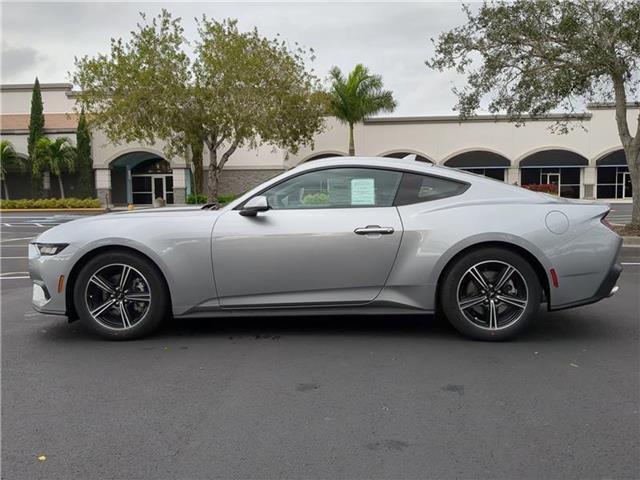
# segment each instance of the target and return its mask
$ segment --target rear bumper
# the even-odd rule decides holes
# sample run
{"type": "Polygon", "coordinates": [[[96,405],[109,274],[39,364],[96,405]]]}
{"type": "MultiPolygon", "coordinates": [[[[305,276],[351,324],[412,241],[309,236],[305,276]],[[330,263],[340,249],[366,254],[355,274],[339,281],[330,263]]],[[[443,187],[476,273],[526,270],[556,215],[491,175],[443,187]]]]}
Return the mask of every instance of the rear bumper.
{"type": "Polygon", "coordinates": [[[593,296],[589,298],[568,304],[549,307],[549,310],[555,311],[585,305],[592,304],[615,294],[618,290],[616,283],[623,269],[622,265],[618,263],[614,263],[604,278],[602,282],[593,296]]]}

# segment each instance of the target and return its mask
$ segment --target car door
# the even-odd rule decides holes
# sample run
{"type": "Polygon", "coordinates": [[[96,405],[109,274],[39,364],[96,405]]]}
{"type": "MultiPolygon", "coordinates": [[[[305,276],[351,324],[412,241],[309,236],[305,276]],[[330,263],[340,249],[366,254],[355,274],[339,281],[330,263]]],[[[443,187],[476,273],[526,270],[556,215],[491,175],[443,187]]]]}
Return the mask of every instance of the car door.
{"type": "Polygon", "coordinates": [[[267,199],[269,210],[253,216],[242,216],[239,209],[224,212],[214,227],[212,247],[214,273],[220,305],[224,308],[245,308],[291,306],[329,306],[367,303],[375,298],[382,289],[394,263],[402,235],[402,223],[393,202],[403,173],[397,171],[366,168],[326,168],[306,172],[286,179],[262,193],[267,199]]]}

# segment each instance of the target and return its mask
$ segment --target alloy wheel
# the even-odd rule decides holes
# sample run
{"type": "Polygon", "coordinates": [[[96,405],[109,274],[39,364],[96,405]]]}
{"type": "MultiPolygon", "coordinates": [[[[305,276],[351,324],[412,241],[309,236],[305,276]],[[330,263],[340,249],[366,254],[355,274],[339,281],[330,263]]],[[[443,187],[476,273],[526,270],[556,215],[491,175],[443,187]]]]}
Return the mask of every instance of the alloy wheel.
{"type": "Polygon", "coordinates": [[[120,263],[115,263],[101,267],[90,278],[85,289],[85,298],[87,309],[94,320],[109,329],[122,330],[131,328],[138,324],[147,314],[151,306],[151,292],[149,283],[141,272],[129,265],[120,263]]]}
{"type": "Polygon", "coordinates": [[[495,260],[497,261],[485,261],[475,264],[463,274],[457,288],[457,297],[458,307],[467,321],[480,328],[493,331],[505,329],[517,322],[525,312],[529,301],[527,284],[519,270],[509,263],[495,260]]]}

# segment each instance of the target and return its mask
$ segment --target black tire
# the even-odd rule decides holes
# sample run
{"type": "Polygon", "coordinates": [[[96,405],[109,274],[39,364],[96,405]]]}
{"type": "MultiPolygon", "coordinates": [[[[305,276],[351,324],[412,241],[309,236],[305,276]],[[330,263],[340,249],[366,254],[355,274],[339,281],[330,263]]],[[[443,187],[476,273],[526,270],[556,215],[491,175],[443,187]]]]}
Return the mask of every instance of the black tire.
{"type": "Polygon", "coordinates": [[[102,253],[91,259],[82,268],[75,282],[73,294],[75,307],[82,325],[93,333],[110,340],[129,340],[143,337],[157,330],[167,314],[170,303],[168,299],[169,295],[163,278],[157,267],[144,257],[125,251],[114,250],[102,253]],[[123,288],[119,285],[124,275],[125,281],[123,288]],[[105,305],[112,303],[103,310],[99,310],[105,305]],[[92,314],[90,309],[97,313],[92,314]]]}
{"type": "Polygon", "coordinates": [[[496,247],[487,247],[474,250],[457,259],[447,268],[440,285],[440,299],[443,311],[449,321],[459,332],[472,339],[488,341],[500,341],[513,337],[529,326],[538,313],[542,295],[542,291],[538,277],[529,262],[519,254],[510,250],[496,247]],[[515,269],[499,290],[494,289],[501,283],[502,276],[509,272],[507,265],[515,269]],[[480,279],[477,278],[476,272],[480,272],[480,279]]]}

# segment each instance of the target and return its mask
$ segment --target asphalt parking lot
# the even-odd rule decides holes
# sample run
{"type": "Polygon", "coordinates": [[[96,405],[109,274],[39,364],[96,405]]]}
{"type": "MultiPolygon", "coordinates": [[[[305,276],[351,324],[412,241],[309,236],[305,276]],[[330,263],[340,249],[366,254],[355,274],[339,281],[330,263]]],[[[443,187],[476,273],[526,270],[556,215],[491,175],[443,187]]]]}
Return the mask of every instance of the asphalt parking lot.
{"type": "Polygon", "coordinates": [[[625,263],[618,295],[594,305],[553,313],[541,312],[538,323],[515,341],[496,344],[466,341],[441,320],[414,317],[352,318],[284,318],[171,321],[154,338],[122,343],[99,341],[65,319],[40,315],[31,310],[25,251],[29,239],[64,219],[33,214],[2,216],[1,264],[2,404],[2,479],[16,479],[383,478],[640,478],[640,248],[624,248],[620,260],[625,263]]]}

